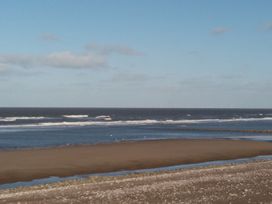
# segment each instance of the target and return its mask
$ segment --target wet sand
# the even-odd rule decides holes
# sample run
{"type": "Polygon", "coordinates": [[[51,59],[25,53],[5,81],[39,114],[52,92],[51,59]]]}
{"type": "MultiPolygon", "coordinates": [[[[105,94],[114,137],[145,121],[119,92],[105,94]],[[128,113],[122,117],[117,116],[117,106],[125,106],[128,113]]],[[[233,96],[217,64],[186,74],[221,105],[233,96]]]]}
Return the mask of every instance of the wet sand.
{"type": "Polygon", "coordinates": [[[119,143],[75,146],[52,148],[36,149],[16,150],[0,151],[0,183],[8,183],[20,181],[25,181],[53,176],[57,176],[62,177],[82,174],[108,172],[123,170],[142,169],[190,163],[219,160],[234,159],[238,158],[249,157],[260,155],[267,155],[272,154],[272,143],[249,141],[221,140],[156,140],[152,141],[124,142],[119,143]]]}
{"type": "Polygon", "coordinates": [[[262,161],[238,164],[206,167],[165,172],[137,174],[127,176],[111,177],[92,177],[82,180],[72,180],[59,183],[7,190],[0,190],[0,203],[26,203],[30,204],[39,203],[126,203],[214,203],[272,203],[272,160],[269,161],[262,161]]]}

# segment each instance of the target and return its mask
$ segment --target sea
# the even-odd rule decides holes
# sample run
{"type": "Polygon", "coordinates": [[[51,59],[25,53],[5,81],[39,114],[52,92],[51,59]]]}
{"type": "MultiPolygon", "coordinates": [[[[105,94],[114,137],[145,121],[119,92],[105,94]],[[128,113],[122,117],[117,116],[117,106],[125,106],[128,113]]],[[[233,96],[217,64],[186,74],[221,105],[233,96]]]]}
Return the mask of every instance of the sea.
{"type": "Polygon", "coordinates": [[[0,108],[0,149],[15,149],[32,148],[51,147],[75,145],[105,143],[110,143],[124,141],[167,139],[181,138],[190,139],[230,139],[239,140],[272,141],[272,109],[186,109],[140,108],[0,108]]]}

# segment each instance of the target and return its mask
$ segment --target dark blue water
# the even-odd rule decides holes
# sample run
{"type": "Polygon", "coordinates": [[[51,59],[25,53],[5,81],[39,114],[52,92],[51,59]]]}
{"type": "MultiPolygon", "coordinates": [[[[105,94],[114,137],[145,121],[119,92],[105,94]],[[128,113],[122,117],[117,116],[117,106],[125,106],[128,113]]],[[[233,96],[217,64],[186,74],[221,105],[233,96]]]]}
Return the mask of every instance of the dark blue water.
{"type": "Polygon", "coordinates": [[[111,142],[115,142],[127,140],[164,139],[171,138],[214,138],[243,139],[265,141],[272,141],[272,109],[150,109],[86,108],[0,108],[0,149],[19,148],[28,148],[57,146],[79,144],[89,144],[111,142]]]}

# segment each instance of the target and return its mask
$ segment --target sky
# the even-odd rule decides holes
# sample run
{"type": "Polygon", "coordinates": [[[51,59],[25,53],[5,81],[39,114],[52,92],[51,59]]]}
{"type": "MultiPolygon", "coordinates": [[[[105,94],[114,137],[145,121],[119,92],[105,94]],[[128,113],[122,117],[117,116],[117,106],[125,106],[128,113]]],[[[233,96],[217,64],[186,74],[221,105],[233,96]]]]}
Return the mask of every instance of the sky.
{"type": "Polygon", "coordinates": [[[0,0],[0,107],[146,107],[169,108],[272,108],[272,1],[268,0],[204,0],[139,0],[135,1],[119,0],[110,1],[100,0],[41,0],[0,0]]]}

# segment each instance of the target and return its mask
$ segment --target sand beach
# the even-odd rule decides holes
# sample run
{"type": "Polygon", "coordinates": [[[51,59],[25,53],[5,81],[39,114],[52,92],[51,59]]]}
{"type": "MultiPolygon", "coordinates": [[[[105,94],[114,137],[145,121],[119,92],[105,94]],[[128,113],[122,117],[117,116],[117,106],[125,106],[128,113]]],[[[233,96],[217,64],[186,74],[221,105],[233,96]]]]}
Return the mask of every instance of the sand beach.
{"type": "Polygon", "coordinates": [[[57,183],[38,186],[5,190],[0,190],[0,203],[53,203],[148,203],[272,203],[272,160],[269,161],[263,161],[215,166],[203,167],[182,170],[152,173],[134,174],[126,176],[110,177],[90,177],[89,179],[77,180],[73,180],[57,183]]]}
{"type": "Polygon", "coordinates": [[[34,179],[45,178],[53,176],[63,177],[84,174],[110,172],[124,170],[130,170],[152,168],[182,164],[219,160],[226,160],[240,158],[251,157],[261,155],[272,155],[272,143],[252,141],[224,140],[207,140],[203,139],[199,140],[185,140],[159,140],[141,141],[123,142],[107,144],[86,145],[36,149],[5,150],[0,151],[0,184],[22,181],[29,181],[34,179]]]}

